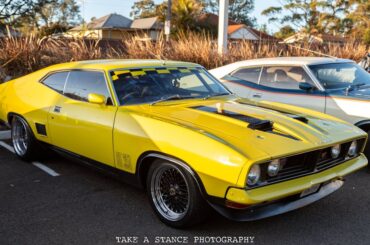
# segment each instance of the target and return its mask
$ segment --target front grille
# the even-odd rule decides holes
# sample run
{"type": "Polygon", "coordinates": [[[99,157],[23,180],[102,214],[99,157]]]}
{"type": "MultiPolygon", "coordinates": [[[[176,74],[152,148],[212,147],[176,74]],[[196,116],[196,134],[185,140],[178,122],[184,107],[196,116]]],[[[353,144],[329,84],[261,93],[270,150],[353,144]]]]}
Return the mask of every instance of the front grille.
{"type": "MultiPolygon", "coordinates": [[[[334,160],[331,156],[331,147],[326,148],[293,156],[287,157],[285,162],[282,168],[279,172],[277,176],[272,177],[268,176],[267,171],[268,163],[261,164],[261,179],[259,184],[253,187],[258,187],[260,186],[278,182],[291,179],[310,174],[319,172],[333,167],[344,162],[346,160],[348,160],[347,155],[350,146],[352,141],[351,142],[343,143],[341,146],[341,153],[339,157],[334,160]]],[[[359,150],[362,150],[365,144],[365,138],[357,140],[359,150]]]]}

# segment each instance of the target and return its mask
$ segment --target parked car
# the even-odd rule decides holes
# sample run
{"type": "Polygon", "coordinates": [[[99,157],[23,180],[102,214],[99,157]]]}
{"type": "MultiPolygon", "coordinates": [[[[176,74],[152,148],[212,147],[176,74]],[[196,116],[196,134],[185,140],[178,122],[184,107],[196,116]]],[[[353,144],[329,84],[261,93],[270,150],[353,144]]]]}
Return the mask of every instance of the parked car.
{"type": "MultiPolygon", "coordinates": [[[[271,58],[250,60],[238,62],[211,70],[211,73],[239,96],[259,101],[264,100],[285,103],[311,109],[332,115],[351,123],[357,126],[369,134],[370,132],[370,74],[365,71],[351,60],[329,58],[307,57],[281,57],[279,58],[271,58]]],[[[368,143],[365,150],[366,155],[370,158],[370,143],[368,143]]]]}
{"type": "Polygon", "coordinates": [[[154,211],[163,222],[174,227],[182,227],[191,225],[202,220],[210,206],[228,218],[236,220],[255,220],[279,214],[305,206],[330,194],[341,187],[343,177],[367,165],[367,159],[362,153],[367,135],[361,130],[346,122],[318,112],[275,103],[254,103],[233,95],[201,66],[190,63],[163,61],[117,60],[103,60],[68,63],[50,67],[0,85],[0,119],[10,126],[15,153],[27,162],[36,159],[43,153],[42,147],[46,147],[119,175],[124,180],[145,188],[154,211]]]}

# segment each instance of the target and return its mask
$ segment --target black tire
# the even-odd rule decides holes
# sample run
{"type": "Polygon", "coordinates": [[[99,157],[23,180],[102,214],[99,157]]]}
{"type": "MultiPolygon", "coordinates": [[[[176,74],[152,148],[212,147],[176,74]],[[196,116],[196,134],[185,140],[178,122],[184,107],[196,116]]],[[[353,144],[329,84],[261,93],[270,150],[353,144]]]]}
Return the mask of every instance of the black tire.
{"type": "MultiPolygon", "coordinates": [[[[365,147],[364,153],[367,158],[370,159],[370,138],[368,138],[368,140],[365,147]]],[[[370,173],[370,164],[369,162],[368,169],[370,173]]],[[[370,131],[367,132],[368,136],[369,137],[370,137],[370,131]]]]}
{"type": "Polygon", "coordinates": [[[25,119],[19,116],[14,116],[11,122],[11,136],[14,149],[16,155],[20,158],[25,161],[29,161],[38,160],[40,153],[40,146],[35,137],[31,129],[25,119]]]}
{"type": "Polygon", "coordinates": [[[208,206],[201,194],[198,186],[193,176],[186,170],[180,166],[163,160],[156,160],[151,166],[147,175],[146,188],[148,197],[151,205],[156,214],[162,222],[169,226],[176,228],[185,228],[203,222],[208,213],[208,206]],[[158,183],[160,183],[160,187],[159,189],[158,183]]]}

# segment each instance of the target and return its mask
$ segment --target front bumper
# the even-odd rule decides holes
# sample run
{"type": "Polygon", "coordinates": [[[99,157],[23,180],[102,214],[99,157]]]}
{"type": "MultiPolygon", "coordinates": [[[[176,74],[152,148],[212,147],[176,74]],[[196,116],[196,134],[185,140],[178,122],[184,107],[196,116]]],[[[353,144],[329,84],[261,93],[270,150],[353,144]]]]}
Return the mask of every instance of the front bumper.
{"type": "Polygon", "coordinates": [[[211,203],[211,206],[224,216],[233,220],[240,221],[248,221],[261,219],[273,216],[294,210],[303,207],[327,196],[340,188],[343,184],[342,178],[347,175],[366,166],[368,161],[362,153],[359,157],[350,160],[327,170],[299,178],[250,190],[235,188],[229,188],[227,193],[225,202],[229,202],[251,206],[244,209],[236,209],[228,208],[223,205],[211,203]],[[320,185],[320,189],[316,193],[300,198],[300,194],[304,191],[309,189],[316,185],[320,185]]]}
{"type": "Polygon", "coordinates": [[[344,181],[340,180],[336,180],[326,184],[321,187],[319,191],[314,194],[301,198],[297,197],[284,200],[267,205],[262,206],[250,209],[240,210],[233,209],[227,208],[217,205],[212,205],[219,213],[228,218],[232,220],[239,221],[252,221],[274,216],[298,209],[305,206],[317,201],[329,195],[337,190],[342,187],[344,181]]]}

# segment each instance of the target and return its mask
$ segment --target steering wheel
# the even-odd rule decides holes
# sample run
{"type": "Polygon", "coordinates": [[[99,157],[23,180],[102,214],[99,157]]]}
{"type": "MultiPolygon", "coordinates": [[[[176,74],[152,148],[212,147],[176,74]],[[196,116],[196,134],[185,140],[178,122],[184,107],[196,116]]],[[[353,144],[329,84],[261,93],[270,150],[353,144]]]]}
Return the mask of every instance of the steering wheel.
{"type": "Polygon", "coordinates": [[[134,96],[135,95],[139,95],[141,94],[137,91],[132,91],[134,92],[131,92],[123,96],[122,96],[120,100],[123,101],[124,101],[129,98],[134,96]]]}

